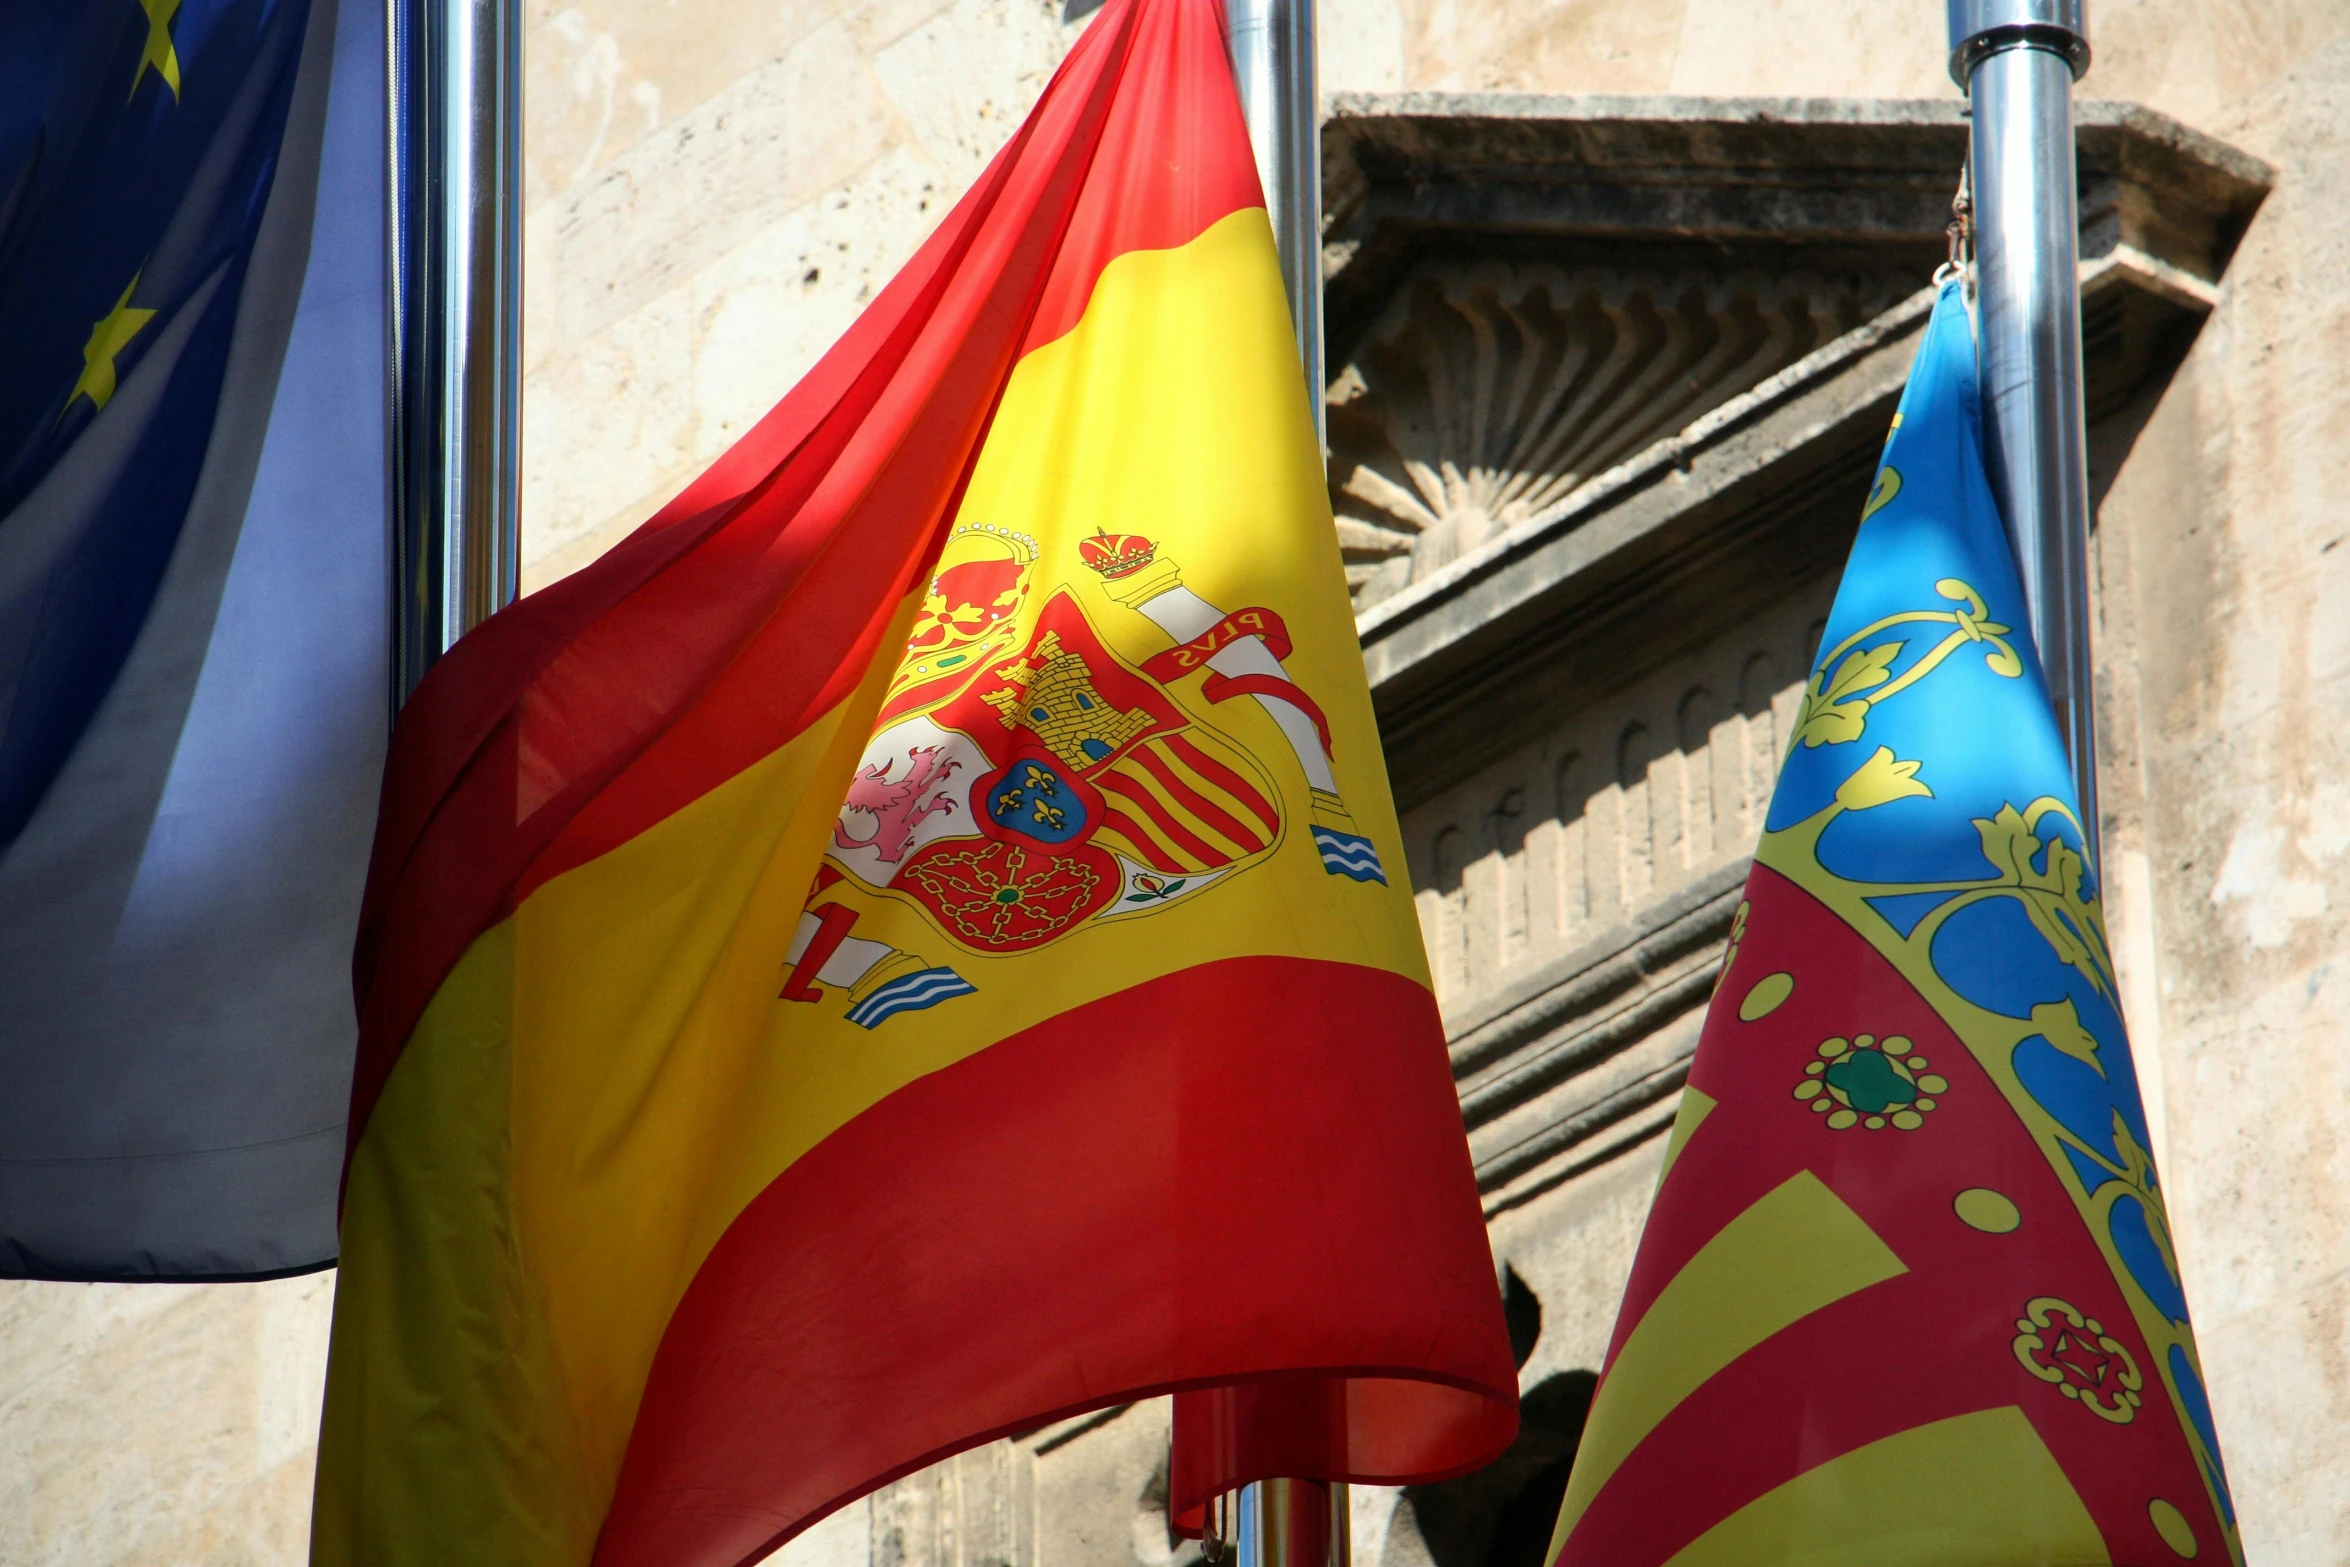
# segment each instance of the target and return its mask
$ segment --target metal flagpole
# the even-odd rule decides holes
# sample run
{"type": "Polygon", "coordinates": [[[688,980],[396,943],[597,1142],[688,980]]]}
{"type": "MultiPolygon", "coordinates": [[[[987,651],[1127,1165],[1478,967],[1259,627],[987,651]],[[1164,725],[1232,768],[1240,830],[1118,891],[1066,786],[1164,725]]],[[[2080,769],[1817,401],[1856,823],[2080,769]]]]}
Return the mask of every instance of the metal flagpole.
{"type": "MultiPolygon", "coordinates": [[[[1314,0],[1226,0],[1229,44],[1240,99],[1278,248],[1317,446],[1325,448],[1321,249],[1321,160],[1314,0]]],[[[1297,1478],[1275,1478],[1247,1485],[1239,1495],[1235,1530],[1239,1567],[1346,1567],[1350,1559],[1349,1488],[1344,1484],[1297,1478]]]]}
{"type": "Polygon", "coordinates": [[[2051,698],[2072,762],[2091,863],[2097,864],[2098,809],[2089,628],[2088,494],[2078,260],[2078,209],[2070,91],[2090,62],[2084,0],[1946,0],[1953,76],[1972,102],[1971,176],[1978,280],[1979,370],[1991,480],[2009,529],[2051,698]]]}
{"type": "Polygon", "coordinates": [[[1240,1492],[1236,1523],[1237,1567],[1349,1567],[1351,1557],[1349,1485],[1282,1477],[1248,1485],[1240,1492]]]}
{"type": "MultiPolygon", "coordinates": [[[[1326,446],[1323,400],[1320,137],[1314,0],[1226,0],[1229,44],[1238,91],[1278,248],[1317,446],[1326,446]]],[[[1278,1478],[1247,1485],[1240,1493],[1236,1531],[1240,1567],[1345,1567],[1349,1557],[1348,1487],[1306,1479],[1278,1478]]]]}
{"type": "Polygon", "coordinates": [[[1230,49],[1240,98],[1277,242],[1318,444],[1325,446],[1321,248],[1321,170],[1314,0],[1226,0],[1230,49]]]}
{"type": "Polygon", "coordinates": [[[434,661],[467,630],[513,599],[518,591],[518,487],[520,435],[522,18],[520,0],[387,0],[389,150],[387,231],[391,300],[387,326],[392,380],[391,481],[394,523],[394,702],[403,702],[434,661]]]}

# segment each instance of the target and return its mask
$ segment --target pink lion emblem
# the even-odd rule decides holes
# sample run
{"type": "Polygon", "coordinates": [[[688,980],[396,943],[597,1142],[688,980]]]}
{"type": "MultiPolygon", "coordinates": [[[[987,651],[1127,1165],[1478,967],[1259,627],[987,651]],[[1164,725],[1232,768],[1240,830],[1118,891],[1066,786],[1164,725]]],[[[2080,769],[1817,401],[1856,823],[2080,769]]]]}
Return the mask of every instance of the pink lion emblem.
{"type": "Polygon", "coordinates": [[[835,826],[833,845],[845,849],[872,848],[879,861],[896,864],[906,853],[918,824],[932,814],[953,812],[954,799],[932,792],[943,787],[961,764],[951,759],[940,762],[936,746],[911,749],[907,774],[895,782],[888,780],[891,762],[861,768],[850,782],[843,821],[835,826]],[[864,838],[851,837],[845,815],[850,810],[874,817],[874,830],[864,838]]]}

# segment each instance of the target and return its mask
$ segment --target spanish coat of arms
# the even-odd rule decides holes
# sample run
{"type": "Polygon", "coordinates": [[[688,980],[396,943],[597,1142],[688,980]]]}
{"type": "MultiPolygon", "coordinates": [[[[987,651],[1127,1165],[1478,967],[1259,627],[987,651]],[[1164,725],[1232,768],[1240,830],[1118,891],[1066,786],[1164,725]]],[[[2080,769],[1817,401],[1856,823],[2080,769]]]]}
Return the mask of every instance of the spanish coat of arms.
{"type": "Polygon", "coordinates": [[[854,933],[855,911],[826,895],[843,881],[909,899],[952,948],[989,956],[1033,951],[1099,921],[1144,916],[1206,890],[1273,852],[1287,831],[1280,790],[1249,751],[1184,709],[1169,688],[1191,678],[1208,704],[1250,697],[1273,720],[1306,778],[1314,843],[1330,875],[1385,882],[1376,850],[1347,817],[1330,765],[1328,729],[1318,706],[1287,674],[1288,630],[1272,609],[1220,610],[1183,585],[1179,569],[1143,536],[1096,533],[1077,552],[1116,604],[1153,624],[1173,645],[1135,666],[1112,652],[1066,584],[1050,591],[1031,619],[1034,542],[1008,530],[968,524],[951,535],[841,810],[813,894],[794,936],[782,1000],[819,1001],[827,986],[847,992],[849,1021],[868,1027],[975,991],[956,968],[854,933]]]}

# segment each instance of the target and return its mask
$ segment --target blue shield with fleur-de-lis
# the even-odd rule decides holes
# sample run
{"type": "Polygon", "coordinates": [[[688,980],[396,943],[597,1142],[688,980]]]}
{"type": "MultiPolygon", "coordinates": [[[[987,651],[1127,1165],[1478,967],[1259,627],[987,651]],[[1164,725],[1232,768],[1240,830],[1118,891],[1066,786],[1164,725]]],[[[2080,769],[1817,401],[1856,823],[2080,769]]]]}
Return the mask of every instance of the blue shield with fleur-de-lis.
{"type": "Polygon", "coordinates": [[[985,807],[989,820],[1000,829],[1047,846],[1061,846],[1080,840],[1086,833],[1091,816],[1078,791],[1051,760],[1023,757],[1014,760],[985,792],[985,807]]]}

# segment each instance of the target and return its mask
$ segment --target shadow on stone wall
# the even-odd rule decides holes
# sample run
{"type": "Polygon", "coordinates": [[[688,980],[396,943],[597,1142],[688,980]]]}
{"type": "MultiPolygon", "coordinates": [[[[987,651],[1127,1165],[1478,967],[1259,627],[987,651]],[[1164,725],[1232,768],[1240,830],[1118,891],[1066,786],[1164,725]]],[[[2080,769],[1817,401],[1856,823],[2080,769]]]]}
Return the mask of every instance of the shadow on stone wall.
{"type": "Polygon", "coordinates": [[[1432,1567],[1546,1567],[1545,1554],[1597,1380],[1595,1373],[1577,1370],[1548,1377],[1521,1395],[1521,1433],[1508,1451],[1487,1468],[1454,1481],[1407,1488],[1403,1497],[1432,1567]]]}

